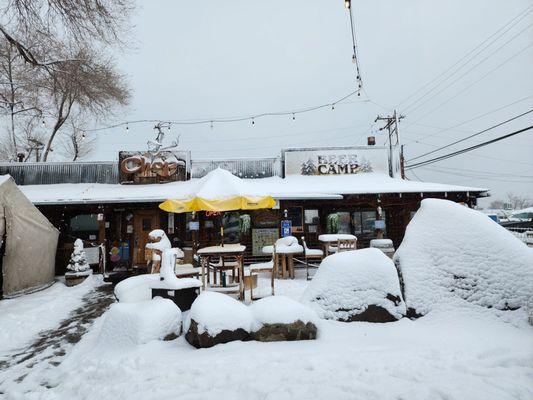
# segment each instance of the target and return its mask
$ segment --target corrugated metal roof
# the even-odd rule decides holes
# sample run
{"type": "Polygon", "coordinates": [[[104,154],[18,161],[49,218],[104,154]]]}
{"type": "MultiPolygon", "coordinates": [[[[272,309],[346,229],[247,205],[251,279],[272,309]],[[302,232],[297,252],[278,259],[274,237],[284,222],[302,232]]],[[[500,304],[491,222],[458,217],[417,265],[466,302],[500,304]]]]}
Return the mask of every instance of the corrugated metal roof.
{"type": "Polygon", "coordinates": [[[276,176],[281,176],[281,164],[279,158],[244,158],[240,159],[212,160],[193,160],[192,163],[191,178],[199,178],[204,176],[209,172],[219,167],[227,170],[238,177],[250,179],[261,178],[276,176]]]}
{"type": "MultiPolygon", "coordinates": [[[[114,161],[107,162],[58,162],[36,163],[6,163],[0,164],[0,175],[10,174],[18,185],[36,185],[70,183],[91,183],[114,184],[119,183],[119,173],[118,162],[114,161]]],[[[198,178],[219,167],[225,169],[242,178],[258,178],[280,176],[280,158],[262,158],[260,159],[201,160],[192,161],[191,177],[198,178]]]]}
{"type": "Polygon", "coordinates": [[[119,174],[117,162],[48,162],[46,163],[10,163],[0,164],[0,175],[8,174],[12,176],[18,185],[33,185],[48,184],[71,183],[100,183],[115,184],[119,182],[119,174]]]}

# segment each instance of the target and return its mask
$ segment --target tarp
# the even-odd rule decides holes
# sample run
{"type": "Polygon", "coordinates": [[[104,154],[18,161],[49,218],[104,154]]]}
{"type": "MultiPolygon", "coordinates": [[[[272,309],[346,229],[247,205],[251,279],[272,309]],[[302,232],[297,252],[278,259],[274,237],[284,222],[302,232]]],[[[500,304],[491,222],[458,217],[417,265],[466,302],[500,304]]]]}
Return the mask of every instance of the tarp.
{"type": "Polygon", "coordinates": [[[237,177],[226,170],[218,168],[208,173],[205,177],[195,181],[190,181],[182,188],[181,193],[177,193],[176,198],[168,199],[158,207],[168,212],[179,213],[195,211],[215,211],[248,210],[271,208],[275,206],[275,201],[271,196],[266,193],[261,193],[259,188],[250,184],[250,183],[237,177]]]}
{"type": "Polygon", "coordinates": [[[48,220],[27,198],[19,189],[12,178],[4,176],[0,183],[0,233],[5,234],[5,250],[2,263],[3,285],[3,296],[8,297],[23,292],[45,286],[53,281],[55,272],[55,257],[59,232],[48,220]]]}

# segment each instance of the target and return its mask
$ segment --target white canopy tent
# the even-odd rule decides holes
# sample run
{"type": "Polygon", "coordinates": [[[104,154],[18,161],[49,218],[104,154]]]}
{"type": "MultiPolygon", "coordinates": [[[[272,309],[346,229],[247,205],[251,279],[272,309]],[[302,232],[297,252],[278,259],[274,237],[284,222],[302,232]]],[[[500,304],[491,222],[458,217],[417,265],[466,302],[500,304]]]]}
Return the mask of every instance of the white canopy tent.
{"type": "Polygon", "coordinates": [[[2,293],[4,297],[9,297],[48,285],[53,281],[55,272],[55,258],[59,232],[19,189],[10,175],[2,175],[0,179],[0,234],[4,250],[1,262],[2,284],[2,293]]]}

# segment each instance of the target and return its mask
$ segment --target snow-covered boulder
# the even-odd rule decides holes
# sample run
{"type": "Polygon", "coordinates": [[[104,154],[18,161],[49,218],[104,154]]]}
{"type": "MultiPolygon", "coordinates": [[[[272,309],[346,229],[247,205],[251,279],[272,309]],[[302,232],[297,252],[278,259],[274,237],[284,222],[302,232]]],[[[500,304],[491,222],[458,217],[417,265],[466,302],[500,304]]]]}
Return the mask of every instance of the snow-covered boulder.
{"type": "Polygon", "coordinates": [[[315,312],[310,308],[285,296],[272,296],[256,301],[249,307],[255,320],[252,335],[254,340],[263,341],[284,341],[316,339],[318,318],[315,312]]]}
{"type": "Polygon", "coordinates": [[[405,237],[394,258],[402,278],[405,300],[411,315],[424,315],[441,302],[464,300],[477,305],[501,310],[518,308],[526,304],[533,295],[533,252],[519,240],[484,214],[450,201],[434,199],[426,199],[406,229],[405,237]]]}
{"type": "Polygon", "coordinates": [[[190,344],[197,348],[204,348],[211,347],[217,344],[230,342],[236,340],[249,340],[253,324],[253,318],[251,313],[247,306],[227,295],[220,293],[207,291],[201,294],[194,302],[190,310],[189,316],[190,320],[189,327],[185,337],[190,344]]]}
{"type": "Polygon", "coordinates": [[[391,322],[402,318],[405,314],[405,305],[401,296],[399,281],[394,263],[381,251],[375,248],[368,248],[359,250],[342,252],[328,256],[322,262],[318,270],[303,295],[303,302],[310,304],[321,318],[343,321],[391,322]]]}
{"type": "Polygon", "coordinates": [[[123,348],[145,343],[154,340],[158,340],[171,339],[180,334],[182,321],[181,311],[171,300],[159,298],[154,298],[153,300],[130,303],[114,303],[106,314],[98,340],[98,344],[103,347],[110,348],[123,348]]]}

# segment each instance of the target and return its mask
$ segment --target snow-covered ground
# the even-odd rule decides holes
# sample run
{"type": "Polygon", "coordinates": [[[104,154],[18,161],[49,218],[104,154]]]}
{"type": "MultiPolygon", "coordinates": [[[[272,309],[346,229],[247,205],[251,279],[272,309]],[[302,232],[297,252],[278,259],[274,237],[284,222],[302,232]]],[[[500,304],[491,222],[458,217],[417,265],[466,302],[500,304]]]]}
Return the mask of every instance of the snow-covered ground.
{"type": "MultiPolygon", "coordinates": [[[[395,323],[377,324],[360,322],[346,323],[321,320],[319,324],[319,338],[315,341],[262,343],[258,342],[235,342],[199,350],[192,347],[182,337],[168,342],[155,341],[115,352],[95,351],[104,318],[98,319],[80,342],[74,346],[59,366],[53,367],[45,363],[34,366],[22,382],[16,383],[15,373],[9,370],[2,371],[4,382],[0,387],[0,397],[7,399],[189,399],[422,399],[498,399],[533,399],[533,327],[528,325],[525,312],[488,310],[465,302],[461,308],[445,305],[432,309],[426,316],[414,321],[405,318],[395,323]]],[[[21,314],[26,311],[36,314],[35,307],[47,308],[50,319],[57,311],[44,304],[75,303],[72,294],[55,287],[39,294],[41,300],[30,305],[26,298],[15,300],[7,305],[14,308],[19,301],[21,314]]],[[[308,283],[298,275],[296,280],[276,281],[276,292],[299,300],[308,283]]],[[[269,279],[261,279],[267,289],[269,279]]],[[[2,319],[2,336],[6,327],[2,319]]]]}
{"type": "Polygon", "coordinates": [[[59,281],[49,288],[45,290],[13,299],[4,300],[0,301],[0,358],[3,353],[17,349],[25,345],[41,331],[53,328],[73,310],[81,305],[83,296],[102,283],[102,276],[90,276],[80,285],[73,287],[67,287],[64,283],[59,281]]]}

